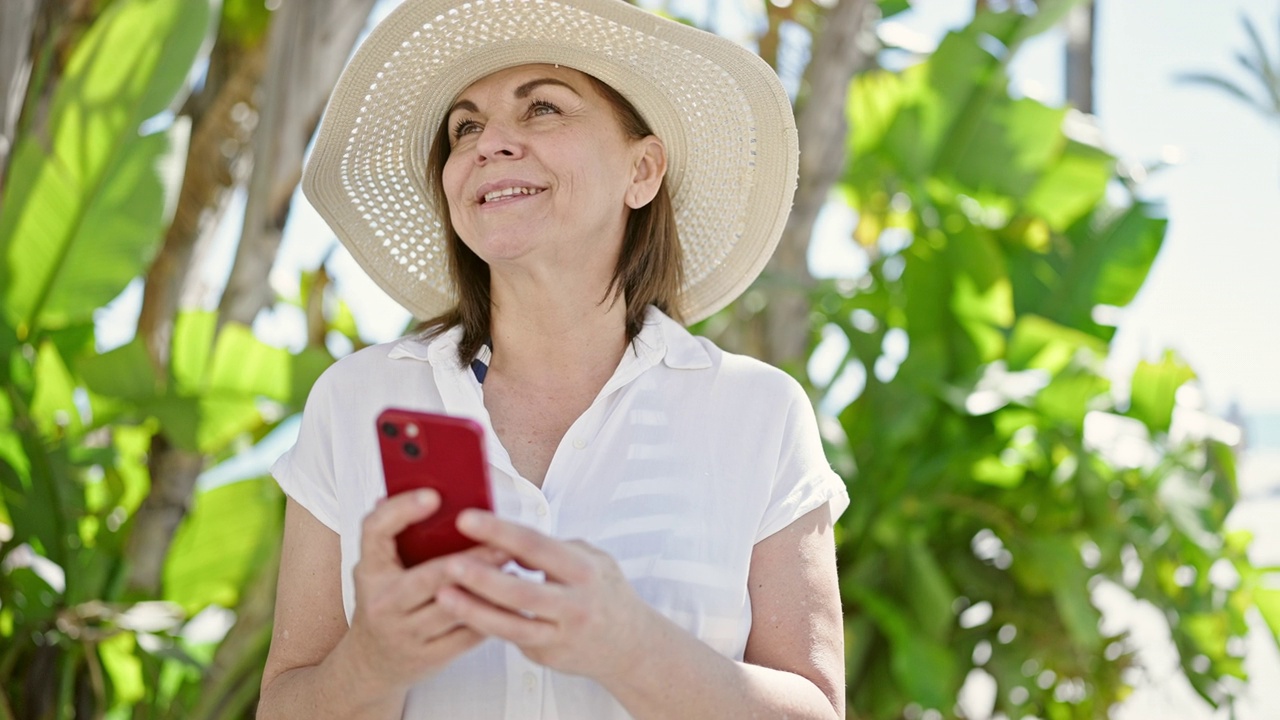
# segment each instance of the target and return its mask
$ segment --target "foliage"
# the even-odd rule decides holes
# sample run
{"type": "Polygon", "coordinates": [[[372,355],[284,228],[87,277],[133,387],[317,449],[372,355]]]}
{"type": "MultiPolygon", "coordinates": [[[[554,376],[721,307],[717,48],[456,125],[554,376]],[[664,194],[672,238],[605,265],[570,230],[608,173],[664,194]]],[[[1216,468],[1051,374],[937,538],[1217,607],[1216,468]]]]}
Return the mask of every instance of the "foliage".
{"type": "MultiPolygon", "coordinates": [[[[814,355],[843,349],[843,359],[812,390],[840,413],[828,433],[832,458],[846,475],[855,503],[839,525],[851,712],[871,718],[910,716],[930,707],[953,716],[960,684],[977,671],[998,683],[996,711],[1056,718],[1099,717],[1126,692],[1131,649],[1114,629],[1098,625],[1097,594],[1119,589],[1163,610],[1192,684],[1214,703],[1230,702],[1244,673],[1234,643],[1253,607],[1280,633],[1280,595],[1246,559],[1247,537],[1221,533],[1235,496],[1233,456],[1180,391],[1195,374],[1174,356],[1139,366],[1127,398],[1116,397],[1102,372],[1112,331],[1100,309],[1128,304],[1143,282],[1165,234],[1157,207],[1135,200],[1107,203],[1114,158],[1065,131],[1075,121],[1061,110],[1008,95],[1005,68],[1021,42],[1055,23],[1075,0],[1041,0],[1037,15],[985,14],[949,37],[927,62],[898,74],[872,71],[856,79],[849,108],[851,157],[840,189],[861,217],[854,237],[873,259],[866,277],[824,282],[814,292],[812,320],[825,339],[814,355]],[[852,400],[840,389],[860,376],[866,385],[852,400]]],[[[244,327],[195,310],[174,317],[166,363],[155,361],[143,337],[103,352],[95,333],[94,314],[144,272],[172,219],[190,131],[167,111],[182,106],[191,69],[215,54],[201,43],[213,36],[226,57],[264,41],[269,15],[261,1],[224,0],[214,34],[209,2],[115,0],[102,3],[55,73],[47,113],[28,112],[12,156],[0,218],[0,529],[12,534],[0,547],[0,717],[237,718],[251,715],[267,634],[252,626],[241,653],[221,657],[232,641],[200,628],[247,607],[255,589],[273,578],[282,498],[270,479],[254,478],[159,501],[193,505],[169,548],[161,591],[147,595],[127,588],[128,539],[162,472],[160,448],[177,448],[211,464],[237,457],[294,413],[331,356],[317,343],[296,353],[269,346],[244,327]]],[[[770,14],[818,31],[825,7],[803,0],[770,14]]],[[[360,343],[349,310],[332,302],[320,326],[360,343]]],[[[302,281],[301,308],[321,307],[328,283],[323,268],[302,281]]],[[[907,9],[908,0],[878,0],[883,17],[907,9]]]]}
{"type": "Polygon", "coordinates": [[[1106,199],[1115,159],[1064,131],[1081,119],[1008,92],[1005,68],[1020,41],[1044,28],[1039,19],[1008,12],[980,14],[968,28],[949,34],[929,60],[898,74],[874,71],[857,78],[849,106],[851,160],[841,186],[860,217],[854,236],[873,260],[865,278],[827,282],[815,294],[814,310],[828,347],[847,349],[838,367],[815,388],[831,405],[850,378],[865,378],[865,388],[839,412],[839,430],[831,434],[832,457],[847,470],[853,506],[840,523],[841,588],[845,599],[849,706],[858,716],[889,719],[932,709],[954,717],[960,686],[975,672],[996,683],[995,712],[1011,717],[1100,718],[1129,691],[1132,648],[1122,633],[1100,621],[1098,595],[1121,590],[1156,606],[1168,621],[1187,679],[1213,705],[1229,704],[1242,688],[1241,640],[1248,609],[1258,606],[1276,629],[1270,593],[1244,553],[1250,538],[1221,531],[1237,495],[1233,451],[1210,431],[1213,421],[1182,400],[1195,373],[1173,355],[1137,367],[1128,398],[1117,397],[1102,370],[1114,328],[1104,325],[1105,309],[1131,302],[1156,257],[1166,230],[1158,208],[1130,197],[1116,205],[1106,199]]]}
{"type": "MultiPolygon", "coordinates": [[[[218,326],[214,314],[191,311],[178,316],[168,366],[156,369],[140,339],[103,353],[96,348],[94,315],[144,271],[171,217],[178,179],[168,168],[181,167],[186,151],[185,124],[156,122],[179,99],[211,21],[208,4],[173,0],[118,0],[106,6],[76,45],[56,86],[45,125],[19,137],[0,215],[0,380],[0,518],[11,534],[0,548],[0,655],[1,717],[216,717],[194,714],[215,645],[201,638],[192,619],[211,606],[236,609],[243,589],[277,552],[282,499],[273,482],[260,478],[200,491],[168,557],[165,588],[159,597],[141,597],[126,589],[127,540],[136,511],[148,496],[158,442],[203,453],[215,462],[234,456],[299,408],[314,378],[332,361],[322,348],[292,353],[263,344],[246,326],[218,326]]],[[[218,717],[239,715],[252,705],[257,683],[249,696],[221,706],[218,717]]],[[[260,651],[238,677],[260,672],[260,651]]]]}

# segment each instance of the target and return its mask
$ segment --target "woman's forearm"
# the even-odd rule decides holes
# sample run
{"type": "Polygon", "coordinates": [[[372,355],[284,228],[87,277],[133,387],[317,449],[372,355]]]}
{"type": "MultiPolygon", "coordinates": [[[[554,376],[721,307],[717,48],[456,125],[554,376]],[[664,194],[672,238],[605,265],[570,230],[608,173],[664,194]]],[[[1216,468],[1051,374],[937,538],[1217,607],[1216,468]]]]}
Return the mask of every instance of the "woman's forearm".
{"type": "Polygon", "coordinates": [[[398,720],[402,715],[407,689],[384,688],[379,678],[367,678],[358,663],[352,662],[349,633],[319,665],[299,667],[281,673],[263,690],[256,717],[265,720],[339,720],[398,720]]]}
{"type": "Polygon", "coordinates": [[[840,700],[827,698],[815,683],[798,674],[730,660],[663,617],[657,625],[661,630],[650,635],[646,647],[637,656],[643,658],[624,675],[600,680],[636,720],[678,717],[691,719],[716,718],[778,718],[831,720],[844,717],[843,711],[837,709],[840,700]]]}

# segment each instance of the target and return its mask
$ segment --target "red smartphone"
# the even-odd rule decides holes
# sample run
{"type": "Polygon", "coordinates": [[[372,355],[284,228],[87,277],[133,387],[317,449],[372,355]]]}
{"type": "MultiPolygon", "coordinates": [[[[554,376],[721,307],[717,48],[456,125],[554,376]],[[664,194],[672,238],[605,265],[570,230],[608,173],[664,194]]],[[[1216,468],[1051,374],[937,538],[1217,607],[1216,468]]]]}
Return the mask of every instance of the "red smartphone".
{"type": "Polygon", "coordinates": [[[377,428],[381,457],[388,496],[427,487],[438,492],[442,500],[441,507],[431,516],[408,527],[397,536],[397,546],[403,565],[409,567],[433,558],[467,549],[477,544],[456,530],[456,516],[467,507],[492,511],[492,504],[482,427],[470,419],[388,407],[377,418],[377,428]]]}

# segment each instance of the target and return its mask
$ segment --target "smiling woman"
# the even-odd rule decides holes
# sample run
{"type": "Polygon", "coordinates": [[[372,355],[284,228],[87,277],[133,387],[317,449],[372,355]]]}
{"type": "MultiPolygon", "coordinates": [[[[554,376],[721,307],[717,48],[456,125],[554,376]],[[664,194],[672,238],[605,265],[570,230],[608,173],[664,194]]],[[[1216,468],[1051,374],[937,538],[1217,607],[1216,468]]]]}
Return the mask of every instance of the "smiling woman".
{"type": "Polygon", "coordinates": [[[425,321],[411,336],[353,354],[335,364],[311,391],[297,444],[272,470],[289,497],[275,629],[259,711],[270,717],[662,718],[677,717],[842,717],[844,656],[832,526],[849,499],[823,455],[813,411],[798,384],[780,371],[690,335],[679,322],[700,320],[729,302],[757,276],[778,241],[795,187],[796,137],[788,99],[769,66],[731,42],[648,14],[617,0],[546,2],[535,0],[408,0],[374,31],[350,63],[331,100],[303,183],[309,198],[376,282],[425,321]],[[456,525],[477,547],[406,568],[396,554],[396,535],[441,508],[435,492],[384,497],[373,419],[388,405],[470,418],[484,430],[494,512],[467,511],[456,525]]]}

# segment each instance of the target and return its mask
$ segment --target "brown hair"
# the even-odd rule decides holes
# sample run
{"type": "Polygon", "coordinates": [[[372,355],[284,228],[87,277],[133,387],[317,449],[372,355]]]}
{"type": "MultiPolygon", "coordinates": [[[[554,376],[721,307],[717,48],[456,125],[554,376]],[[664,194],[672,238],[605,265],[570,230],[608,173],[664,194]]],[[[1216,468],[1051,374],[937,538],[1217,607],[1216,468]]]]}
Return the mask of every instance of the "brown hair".
{"type": "MultiPolygon", "coordinates": [[[[628,342],[633,341],[641,329],[647,306],[651,304],[678,321],[682,319],[679,303],[683,279],[682,255],[671,197],[665,176],[652,202],[629,212],[622,245],[610,285],[602,301],[615,302],[620,295],[626,301],[626,333],[628,342]]],[[[491,305],[489,266],[464,244],[452,225],[442,181],[443,169],[451,150],[446,119],[437,130],[428,155],[427,184],[445,233],[450,275],[457,290],[458,302],[453,308],[420,324],[416,330],[431,336],[460,325],[463,329],[458,358],[461,365],[467,365],[489,337],[491,305]]],[[[591,75],[587,76],[594,88],[611,106],[625,134],[633,140],[654,134],[630,102],[614,89],[591,75]]]]}

